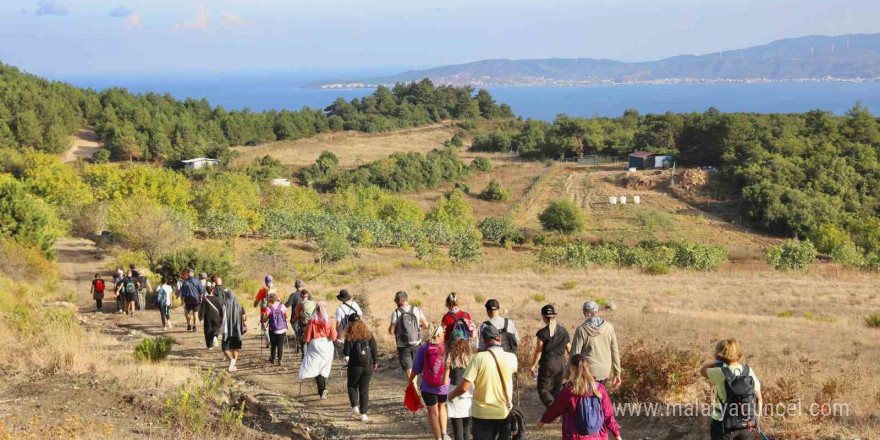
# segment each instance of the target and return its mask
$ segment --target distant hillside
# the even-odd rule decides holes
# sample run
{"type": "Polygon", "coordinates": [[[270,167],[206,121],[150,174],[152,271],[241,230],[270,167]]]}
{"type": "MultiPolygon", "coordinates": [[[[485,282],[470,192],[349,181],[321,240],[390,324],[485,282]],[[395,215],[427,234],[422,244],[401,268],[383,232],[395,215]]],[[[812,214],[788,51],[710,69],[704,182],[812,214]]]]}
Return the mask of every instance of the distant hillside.
{"type": "Polygon", "coordinates": [[[363,87],[407,82],[427,78],[438,84],[484,86],[579,85],[609,83],[694,82],[732,81],[743,82],[802,80],[880,80],[880,34],[852,34],[834,37],[824,36],[810,36],[779,40],[765,45],[700,55],[682,55],[649,62],[624,62],[606,59],[579,58],[575,59],[537,59],[515,60],[496,59],[406,72],[391,76],[349,80],[335,80],[311,85],[323,88],[363,87]]]}

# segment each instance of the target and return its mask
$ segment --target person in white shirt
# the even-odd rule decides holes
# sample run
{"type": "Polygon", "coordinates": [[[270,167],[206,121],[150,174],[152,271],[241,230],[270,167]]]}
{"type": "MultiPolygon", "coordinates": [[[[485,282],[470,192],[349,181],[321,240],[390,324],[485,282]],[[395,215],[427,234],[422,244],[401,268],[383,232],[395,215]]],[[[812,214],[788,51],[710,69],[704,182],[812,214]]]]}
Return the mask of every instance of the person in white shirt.
{"type": "MultiPolygon", "coordinates": [[[[478,334],[482,334],[482,330],[486,323],[490,323],[498,329],[502,335],[502,347],[505,351],[516,353],[518,344],[520,338],[515,323],[510,319],[502,317],[500,313],[500,303],[495,299],[489,299],[485,305],[486,310],[489,320],[482,323],[479,328],[478,334]]],[[[483,350],[486,348],[481,338],[478,341],[478,349],[483,350]]]]}
{"type": "Polygon", "coordinates": [[[364,317],[361,309],[357,302],[353,300],[351,295],[348,290],[342,288],[336,298],[340,301],[340,305],[336,308],[335,317],[337,324],[337,332],[339,336],[338,342],[342,343],[344,338],[344,329],[348,322],[348,317],[353,314],[357,314],[363,319],[364,317]]]}

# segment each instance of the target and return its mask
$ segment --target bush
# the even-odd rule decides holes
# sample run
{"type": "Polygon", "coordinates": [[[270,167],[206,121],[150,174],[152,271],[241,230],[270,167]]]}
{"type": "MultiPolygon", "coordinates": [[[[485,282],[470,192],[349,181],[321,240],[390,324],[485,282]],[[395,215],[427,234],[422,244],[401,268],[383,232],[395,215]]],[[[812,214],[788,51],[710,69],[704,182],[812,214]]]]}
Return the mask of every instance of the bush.
{"type": "Polygon", "coordinates": [[[163,404],[162,422],[184,438],[233,438],[246,437],[241,435],[231,435],[240,428],[244,413],[244,400],[239,404],[227,401],[225,396],[230,396],[234,390],[228,376],[223,374],[215,374],[212,369],[206,370],[197,369],[199,380],[186,382],[175,389],[163,404]],[[205,432],[212,434],[205,436],[200,434],[205,432]]]}
{"type": "Polygon", "coordinates": [[[231,212],[213,211],[204,214],[200,221],[206,235],[213,238],[233,238],[248,233],[248,224],[246,220],[240,217],[235,213],[231,212]]]}
{"type": "Polygon", "coordinates": [[[501,183],[496,180],[492,179],[484,190],[479,194],[479,198],[484,200],[491,201],[505,201],[509,199],[510,195],[510,190],[502,187],[501,183]]]}
{"type": "Polygon", "coordinates": [[[453,189],[455,190],[459,190],[466,194],[469,194],[471,189],[469,184],[465,182],[459,181],[454,184],[453,189]]]}
{"type": "Polygon", "coordinates": [[[585,216],[581,209],[571,199],[556,199],[551,201],[546,209],[540,213],[538,217],[540,222],[545,230],[557,232],[568,235],[580,232],[583,228],[585,224],[585,216]]]}
{"type": "Polygon", "coordinates": [[[649,208],[647,208],[638,212],[638,219],[644,228],[649,231],[654,231],[660,229],[669,230],[674,229],[675,225],[674,217],[668,213],[649,208]]]}
{"type": "Polygon", "coordinates": [[[817,251],[826,254],[830,254],[836,249],[846,244],[851,241],[848,233],[842,229],[832,224],[823,224],[811,233],[809,237],[811,241],[815,244],[817,251]]]}
{"type": "Polygon", "coordinates": [[[880,328],[880,313],[873,313],[875,314],[868,315],[864,317],[864,321],[866,325],[870,328],[880,328]]]}
{"type": "Polygon", "coordinates": [[[14,280],[34,280],[47,277],[54,272],[54,265],[36,248],[18,243],[9,238],[0,237],[0,273],[4,274],[14,280]]]}
{"type": "Polygon", "coordinates": [[[765,253],[765,258],[767,262],[773,269],[781,271],[800,271],[804,270],[815,261],[817,252],[811,241],[808,240],[802,241],[796,239],[792,240],[786,240],[782,244],[770,247],[765,253]]]}
{"type": "Polygon", "coordinates": [[[0,235],[10,237],[17,242],[37,248],[49,259],[54,259],[56,254],[54,247],[55,240],[61,235],[60,224],[52,208],[47,206],[25,192],[24,188],[19,182],[13,179],[0,181],[0,235]]]}
{"type": "Polygon", "coordinates": [[[600,266],[608,266],[620,264],[620,259],[619,248],[616,246],[608,244],[603,244],[603,245],[591,248],[588,252],[588,260],[593,263],[600,266]]]}
{"type": "Polygon", "coordinates": [[[156,338],[142,340],[140,343],[135,346],[134,352],[134,356],[136,360],[151,362],[157,362],[166,358],[170,352],[175,342],[175,340],[169,337],[154,337],[156,338]]]}
{"type": "Polygon", "coordinates": [[[668,274],[669,270],[669,266],[664,263],[655,261],[651,263],[644,267],[644,272],[651,275],[663,275],[668,274]]]}
{"type": "Polygon", "coordinates": [[[564,282],[563,282],[561,286],[562,290],[571,290],[578,286],[578,282],[575,280],[568,280],[564,282]]]}
{"type": "Polygon", "coordinates": [[[328,230],[318,236],[318,245],[319,249],[318,256],[318,260],[324,262],[333,262],[341,260],[350,256],[353,254],[353,250],[348,240],[343,236],[332,230],[328,230]]]}
{"type": "Polygon", "coordinates": [[[98,164],[107,163],[110,159],[111,155],[111,151],[105,148],[102,148],[94,153],[92,156],[92,162],[98,164]]]}
{"type": "Polygon", "coordinates": [[[450,259],[457,263],[464,263],[477,262],[481,260],[482,254],[480,250],[480,246],[482,239],[480,232],[474,229],[469,229],[460,231],[454,234],[449,246],[449,255],[450,259]]]}
{"type": "MultiPolygon", "coordinates": [[[[188,242],[192,235],[192,229],[191,220],[186,216],[170,208],[162,205],[141,195],[135,198],[118,200],[113,203],[109,209],[107,229],[126,247],[130,249],[143,252],[146,256],[151,267],[154,267],[160,256],[166,253],[175,251],[188,242]]],[[[228,227],[226,223],[219,222],[220,227],[228,227]]],[[[211,218],[212,213],[203,218],[211,218]]]]}
{"type": "Polygon", "coordinates": [[[492,163],[491,159],[483,157],[476,157],[471,163],[469,167],[472,171],[479,172],[488,172],[492,171],[493,167],[493,163],[492,163]]]}
{"type": "Polygon", "coordinates": [[[831,253],[832,260],[836,263],[846,267],[859,268],[864,268],[868,265],[868,261],[863,250],[857,246],[851,241],[847,239],[844,243],[834,248],[831,253]]]}
{"type": "Polygon", "coordinates": [[[683,241],[675,245],[675,266],[680,268],[703,271],[714,271],[728,260],[727,250],[723,246],[717,245],[710,245],[689,241],[683,241]]]}
{"type": "Polygon", "coordinates": [[[728,260],[724,247],[690,242],[670,242],[644,241],[635,246],[629,247],[612,244],[608,244],[592,247],[585,243],[570,243],[547,246],[538,254],[538,261],[549,265],[564,265],[576,268],[587,268],[591,263],[603,266],[616,265],[642,268],[646,273],[665,274],[673,267],[691,270],[709,271],[715,269],[728,260]]]}
{"type": "Polygon", "coordinates": [[[487,217],[477,225],[482,235],[484,240],[502,245],[503,246],[514,243],[521,244],[524,240],[524,234],[520,231],[516,229],[512,221],[509,217],[487,217]]]}
{"type": "Polygon", "coordinates": [[[217,247],[209,247],[201,248],[193,247],[164,255],[158,259],[155,272],[172,280],[177,280],[181,270],[192,268],[197,273],[217,274],[223,278],[228,286],[234,288],[235,279],[238,274],[238,270],[233,259],[233,255],[229,250],[217,247]]]}
{"type": "Polygon", "coordinates": [[[638,339],[620,349],[623,380],[621,386],[613,393],[612,398],[616,401],[635,402],[640,403],[672,401],[682,396],[688,387],[696,382],[700,359],[699,355],[690,350],[676,348],[656,342],[648,342],[638,339]]]}
{"type": "Polygon", "coordinates": [[[445,224],[452,231],[471,228],[475,221],[472,214],[472,208],[465,198],[464,194],[458,190],[453,190],[439,199],[437,203],[427,216],[427,220],[445,224]]]}

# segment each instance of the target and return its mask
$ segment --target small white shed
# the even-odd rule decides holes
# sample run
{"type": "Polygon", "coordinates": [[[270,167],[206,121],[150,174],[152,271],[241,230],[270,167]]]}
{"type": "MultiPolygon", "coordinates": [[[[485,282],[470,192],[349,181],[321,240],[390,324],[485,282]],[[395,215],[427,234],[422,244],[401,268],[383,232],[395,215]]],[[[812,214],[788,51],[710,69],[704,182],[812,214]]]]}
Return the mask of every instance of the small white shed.
{"type": "Polygon", "coordinates": [[[290,179],[277,178],[272,180],[271,185],[277,187],[287,187],[291,186],[291,183],[290,179]]]}
{"type": "Polygon", "coordinates": [[[210,166],[215,166],[220,162],[216,159],[204,158],[195,158],[181,161],[186,169],[195,170],[210,166]]]}

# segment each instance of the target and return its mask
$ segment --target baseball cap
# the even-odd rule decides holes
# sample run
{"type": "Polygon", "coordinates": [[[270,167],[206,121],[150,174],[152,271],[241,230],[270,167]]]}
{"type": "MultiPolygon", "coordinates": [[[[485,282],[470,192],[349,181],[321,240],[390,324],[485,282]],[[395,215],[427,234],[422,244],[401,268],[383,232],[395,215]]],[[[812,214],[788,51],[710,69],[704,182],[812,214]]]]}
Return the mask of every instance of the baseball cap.
{"type": "Polygon", "coordinates": [[[493,310],[498,310],[500,307],[499,302],[495,299],[489,299],[485,304],[485,308],[490,311],[493,310]]]}
{"type": "Polygon", "coordinates": [[[585,302],[583,306],[583,311],[586,312],[597,312],[599,311],[599,307],[597,303],[593,301],[588,301],[590,302],[585,302]]]}
{"type": "Polygon", "coordinates": [[[556,314],[555,307],[551,304],[550,304],[543,306],[541,309],[541,314],[544,316],[556,316],[557,312],[556,314]]]}
{"type": "Polygon", "coordinates": [[[482,327],[481,334],[481,338],[484,340],[494,340],[500,338],[500,333],[498,329],[491,323],[487,323],[482,327]]]}

